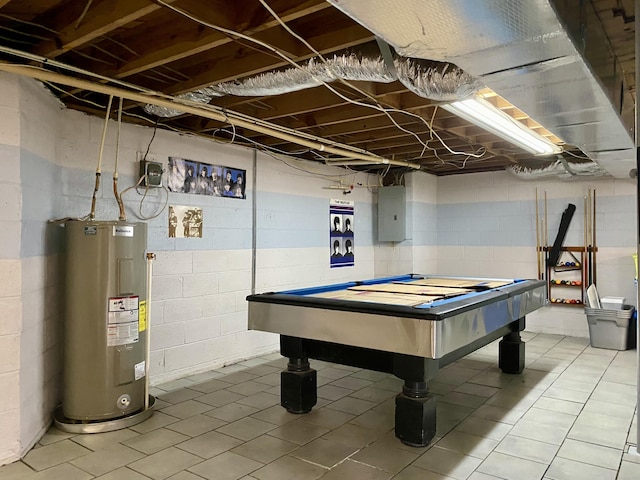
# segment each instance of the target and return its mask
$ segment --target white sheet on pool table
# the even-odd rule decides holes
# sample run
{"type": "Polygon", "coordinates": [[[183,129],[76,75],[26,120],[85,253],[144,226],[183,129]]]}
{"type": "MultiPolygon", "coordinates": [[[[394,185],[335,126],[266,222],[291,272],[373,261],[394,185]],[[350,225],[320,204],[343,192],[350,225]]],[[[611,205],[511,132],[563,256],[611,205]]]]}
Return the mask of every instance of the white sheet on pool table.
{"type": "Polygon", "coordinates": [[[390,284],[364,285],[349,287],[349,290],[364,291],[373,291],[390,293],[439,296],[452,296],[459,295],[471,292],[470,290],[459,288],[441,287],[425,286],[409,284],[394,283],[390,284]]]}
{"type": "Polygon", "coordinates": [[[415,280],[407,283],[414,285],[462,288],[469,288],[481,286],[487,288],[497,288],[514,283],[514,280],[510,279],[500,280],[465,279],[445,278],[427,278],[425,279],[415,280]]]}
{"type": "Polygon", "coordinates": [[[435,296],[391,293],[387,292],[369,291],[337,290],[310,295],[314,297],[337,299],[342,300],[377,303],[395,305],[414,306],[432,302],[443,297],[435,296]]]}

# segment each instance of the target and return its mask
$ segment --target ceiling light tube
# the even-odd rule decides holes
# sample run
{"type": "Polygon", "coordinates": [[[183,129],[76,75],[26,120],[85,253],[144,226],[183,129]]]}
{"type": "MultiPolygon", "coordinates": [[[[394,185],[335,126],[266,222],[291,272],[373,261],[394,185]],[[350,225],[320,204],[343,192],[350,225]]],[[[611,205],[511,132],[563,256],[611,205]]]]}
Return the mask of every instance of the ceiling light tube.
{"type": "Polygon", "coordinates": [[[487,101],[478,96],[464,100],[442,105],[444,109],[516,145],[533,154],[542,156],[561,153],[562,148],[528,128],[487,101]]]}

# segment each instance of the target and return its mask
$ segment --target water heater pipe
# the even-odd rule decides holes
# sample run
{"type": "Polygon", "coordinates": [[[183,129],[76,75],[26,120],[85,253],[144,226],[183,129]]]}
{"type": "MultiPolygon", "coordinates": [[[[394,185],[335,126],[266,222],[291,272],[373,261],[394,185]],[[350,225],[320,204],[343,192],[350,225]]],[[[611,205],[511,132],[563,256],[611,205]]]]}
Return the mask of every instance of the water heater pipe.
{"type": "Polygon", "coordinates": [[[146,254],[147,262],[147,277],[146,300],[146,315],[145,322],[146,329],[145,364],[145,384],[144,393],[145,397],[144,402],[144,410],[149,409],[149,382],[150,348],[151,304],[151,294],[152,272],[152,262],[157,256],[153,253],[150,252],[146,254]]]}
{"type": "Polygon", "coordinates": [[[93,195],[91,205],[91,210],[89,216],[89,220],[94,220],[95,216],[96,198],[97,193],[99,189],[100,183],[101,171],[101,167],[104,145],[105,141],[107,128],[113,96],[110,94],[106,112],[105,121],[103,129],[98,159],[98,163],[96,171],[96,176],[93,195]]]}
{"type": "Polygon", "coordinates": [[[126,215],[124,207],[121,196],[118,192],[118,170],[119,150],[121,127],[123,100],[120,96],[117,123],[116,149],[115,154],[115,164],[113,176],[113,190],[115,198],[119,208],[119,221],[126,221],[126,215]]]}

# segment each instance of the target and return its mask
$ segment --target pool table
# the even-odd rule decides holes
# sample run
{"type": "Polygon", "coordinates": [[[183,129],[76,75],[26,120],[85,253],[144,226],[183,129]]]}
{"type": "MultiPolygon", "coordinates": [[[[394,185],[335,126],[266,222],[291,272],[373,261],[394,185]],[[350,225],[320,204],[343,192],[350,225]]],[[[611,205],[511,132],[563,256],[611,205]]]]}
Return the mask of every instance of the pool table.
{"type": "Polygon", "coordinates": [[[436,399],[428,390],[428,380],[435,378],[440,368],[499,338],[499,367],[506,373],[518,374],[523,371],[525,345],[520,336],[525,327],[525,315],[546,304],[546,286],[543,280],[479,278],[415,274],[389,277],[277,292],[249,295],[249,328],[280,334],[281,355],[288,357],[287,369],[281,373],[281,405],[291,413],[307,413],[316,403],[316,371],[311,368],[309,358],[390,373],[403,380],[404,384],[395,401],[395,434],[403,443],[414,446],[427,446],[436,432],[436,399]]]}

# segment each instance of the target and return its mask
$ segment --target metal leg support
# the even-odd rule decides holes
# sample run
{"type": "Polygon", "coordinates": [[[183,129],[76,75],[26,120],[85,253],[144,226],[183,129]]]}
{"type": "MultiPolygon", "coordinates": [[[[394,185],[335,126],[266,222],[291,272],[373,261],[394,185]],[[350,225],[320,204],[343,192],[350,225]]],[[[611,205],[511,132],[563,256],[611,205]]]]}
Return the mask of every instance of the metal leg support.
{"type": "Polygon", "coordinates": [[[301,339],[290,337],[281,336],[281,354],[290,358],[285,371],[281,372],[281,404],[288,412],[298,414],[306,413],[310,412],[317,402],[317,372],[311,368],[301,339]]]}
{"type": "Polygon", "coordinates": [[[515,374],[519,374],[524,370],[525,358],[525,342],[521,341],[520,332],[511,332],[503,337],[503,338],[499,343],[499,367],[504,373],[515,374]]]}
{"type": "Polygon", "coordinates": [[[394,374],[404,380],[402,392],[396,396],[395,425],[395,436],[407,445],[419,447],[427,446],[435,435],[436,429],[436,398],[428,392],[428,380],[437,376],[438,364],[437,360],[428,359],[397,354],[394,358],[394,374]]]}

